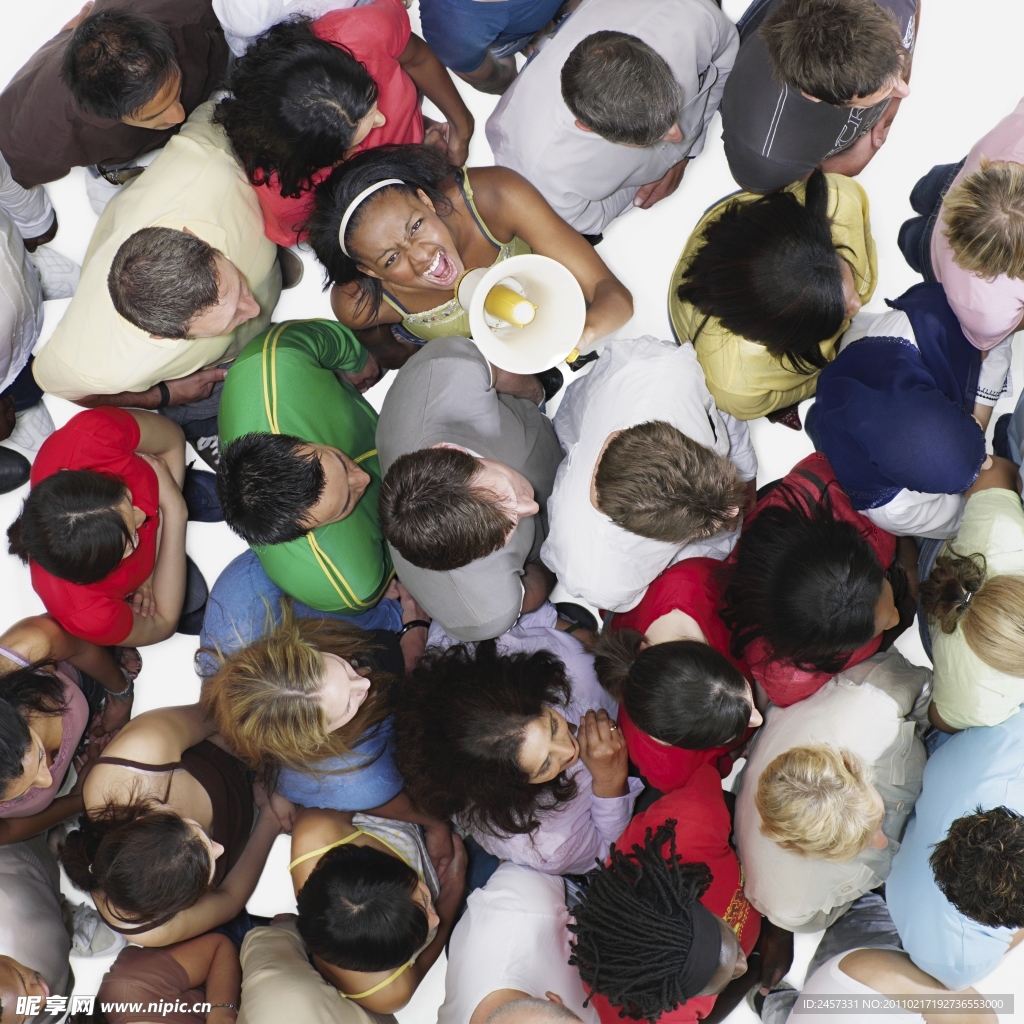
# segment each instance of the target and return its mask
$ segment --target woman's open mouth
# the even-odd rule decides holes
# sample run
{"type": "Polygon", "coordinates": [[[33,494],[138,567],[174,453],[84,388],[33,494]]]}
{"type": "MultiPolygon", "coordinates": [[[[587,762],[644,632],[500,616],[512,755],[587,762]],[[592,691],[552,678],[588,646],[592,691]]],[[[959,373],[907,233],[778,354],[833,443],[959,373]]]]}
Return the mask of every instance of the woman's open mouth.
{"type": "Polygon", "coordinates": [[[446,288],[453,285],[460,272],[459,267],[451,260],[443,249],[439,249],[432,263],[423,274],[424,278],[437,286],[446,288]]]}

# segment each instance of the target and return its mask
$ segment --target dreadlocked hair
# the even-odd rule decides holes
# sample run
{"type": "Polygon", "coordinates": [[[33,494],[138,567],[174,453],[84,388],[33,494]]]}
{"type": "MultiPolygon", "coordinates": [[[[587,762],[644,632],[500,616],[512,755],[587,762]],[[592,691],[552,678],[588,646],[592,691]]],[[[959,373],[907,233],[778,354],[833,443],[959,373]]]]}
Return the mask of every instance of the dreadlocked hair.
{"type": "Polygon", "coordinates": [[[611,1005],[620,1007],[620,1017],[653,1022],[686,1001],[680,967],[689,956],[692,939],[691,910],[714,879],[706,863],[684,863],[676,848],[675,833],[676,819],[668,819],[656,829],[647,828],[643,847],[635,843],[628,854],[612,844],[609,862],[593,875],[585,901],[575,910],[575,923],[568,926],[575,936],[569,963],[575,966],[591,992],[603,995],[611,1005]],[[662,849],[668,843],[667,857],[662,849]]]}

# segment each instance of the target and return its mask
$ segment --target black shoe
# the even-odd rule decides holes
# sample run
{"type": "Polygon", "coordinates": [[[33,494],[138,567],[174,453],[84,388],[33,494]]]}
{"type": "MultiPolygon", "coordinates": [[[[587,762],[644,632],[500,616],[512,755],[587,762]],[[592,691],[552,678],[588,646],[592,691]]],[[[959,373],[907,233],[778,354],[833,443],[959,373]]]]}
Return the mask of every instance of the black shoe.
{"type": "Polygon", "coordinates": [[[560,371],[556,366],[534,374],[543,387],[545,402],[549,401],[557,394],[564,384],[564,379],[560,371]]]}
{"type": "Polygon", "coordinates": [[[573,623],[582,628],[594,633],[599,632],[599,625],[595,616],[586,608],[574,602],[560,602],[555,605],[556,610],[561,618],[573,623]]]}
{"type": "Polygon", "coordinates": [[[7,493],[16,489],[29,481],[31,469],[31,464],[23,455],[7,447],[0,447],[0,494],[7,493]]]}
{"type": "Polygon", "coordinates": [[[568,364],[571,372],[577,372],[589,363],[598,359],[601,353],[593,350],[585,354],[578,356],[572,363],[568,364]]]}
{"type": "Polygon", "coordinates": [[[1013,413],[1006,413],[997,420],[993,435],[993,451],[995,455],[1012,461],[1016,461],[1011,453],[1008,432],[1013,413]]]}
{"type": "Polygon", "coordinates": [[[287,248],[277,245],[278,259],[280,265],[282,278],[282,290],[288,290],[297,286],[303,278],[304,270],[304,265],[302,260],[287,248]]]}
{"type": "Polygon", "coordinates": [[[190,467],[186,469],[183,488],[183,495],[187,507],[189,520],[200,522],[223,522],[224,517],[216,491],[216,476],[212,473],[190,467]]]}

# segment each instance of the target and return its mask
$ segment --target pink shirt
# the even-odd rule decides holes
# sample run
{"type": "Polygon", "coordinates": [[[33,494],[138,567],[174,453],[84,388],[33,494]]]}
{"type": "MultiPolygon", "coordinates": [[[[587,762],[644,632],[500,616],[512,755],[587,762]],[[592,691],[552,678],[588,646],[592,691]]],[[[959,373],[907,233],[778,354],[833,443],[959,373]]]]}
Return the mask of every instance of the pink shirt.
{"type": "MultiPolygon", "coordinates": [[[[68,706],[62,717],[63,730],[61,744],[55,760],[50,769],[53,781],[47,789],[31,788],[21,796],[13,800],[0,802],[0,818],[14,818],[30,816],[41,812],[53,802],[71,765],[72,759],[89,723],[89,706],[80,688],[73,680],[74,669],[66,663],[59,663],[57,674],[64,685],[64,696],[68,706]]],[[[0,655],[24,668],[29,664],[25,658],[8,648],[0,646],[0,655]]]]}
{"type": "MultiPolygon", "coordinates": [[[[398,60],[411,38],[411,27],[408,14],[401,0],[376,0],[363,6],[333,11],[315,21],[311,27],[317,37],[349,51],[366,69],[378,86],[378,109],[387,121],[383,126],[373,129],[355,149],[359,152],[389,144],[417,144],[423,141],[424,129],[417,87],[398,60]]],[[[298,197],[285,198],[281,195],[275,174],[267,184],[256,186],[256,193],[264,214],[266,236],[279,245],[290,246],[306,238],[305,225],[315,206],[315,194],[311,189],[298,197]]],[[[330,175],[332,168],[323,168],[312,177],[313,185],[319,184],[330,175]]]]}
{"type": "MultiPolygon", "coordinates": [[[[933,268],[937,278],[943,285],[949,303],[959,320],[967,339],[980,350],[991,349],[1013,332],[1024,315],[1024,280],[1001,275],[992,280],[987,280],[956,266],[945,232],[941,215],[932,234],[931,253],[933,268]]],[[[991,161],[1006,161],[1024,164],[1024,99],[1011,114],[1005,118],[972,148],[961,171],[954,180],[952,187],[960,183],[965,176],[977,170],[983,156],[991,161]]]]}

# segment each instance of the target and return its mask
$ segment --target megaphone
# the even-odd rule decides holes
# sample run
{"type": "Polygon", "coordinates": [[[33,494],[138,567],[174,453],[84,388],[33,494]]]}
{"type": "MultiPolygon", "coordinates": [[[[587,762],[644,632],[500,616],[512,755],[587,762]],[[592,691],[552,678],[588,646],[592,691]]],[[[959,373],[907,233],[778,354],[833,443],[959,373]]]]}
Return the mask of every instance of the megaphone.
{"type": "Polygon", "coordinates": [[[455,286],[459,303],[469,312],[472,339],[488,360],[499,368],[521,374],[537,373],[578,356],[576,346],[585,325],[586,304],[582,289],[573,274],[556,260],[536,254],[526,254],[511,257],[488,268],[480,268],[466,272],[455,286]]]}

